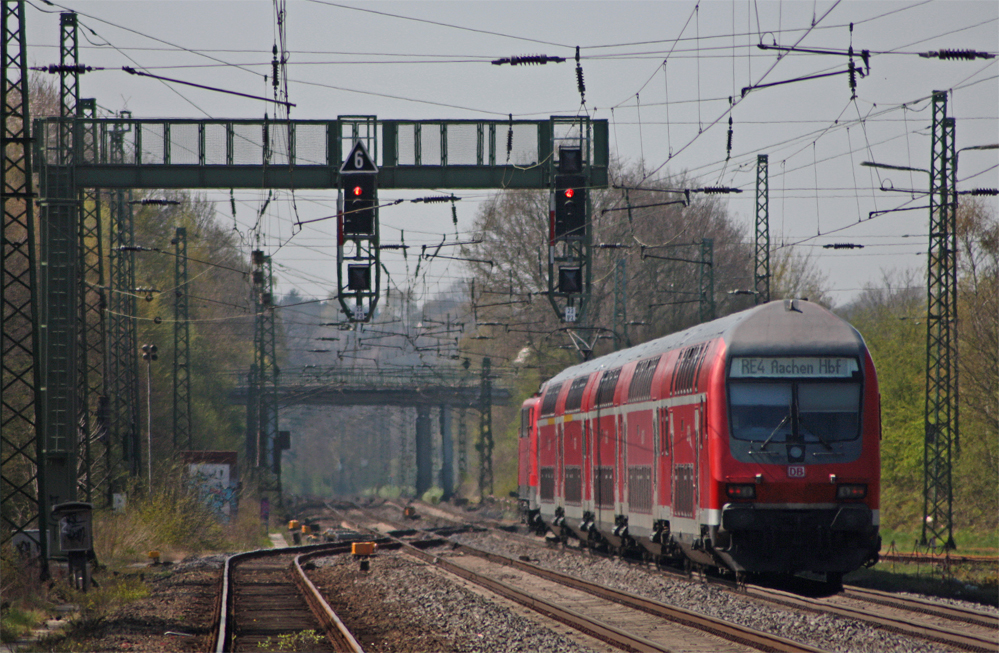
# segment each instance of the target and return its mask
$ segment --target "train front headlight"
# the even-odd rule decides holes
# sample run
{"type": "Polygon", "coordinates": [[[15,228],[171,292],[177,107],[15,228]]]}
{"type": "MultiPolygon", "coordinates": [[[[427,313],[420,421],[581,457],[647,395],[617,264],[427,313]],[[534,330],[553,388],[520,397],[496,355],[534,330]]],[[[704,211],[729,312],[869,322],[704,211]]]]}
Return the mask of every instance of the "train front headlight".
{"type": "Polygon", "coordinates": [[[855,500],[864,499],[867,494],[867,484],[841,484],[837,486],[837,499],[848,500],[855,500]]]}

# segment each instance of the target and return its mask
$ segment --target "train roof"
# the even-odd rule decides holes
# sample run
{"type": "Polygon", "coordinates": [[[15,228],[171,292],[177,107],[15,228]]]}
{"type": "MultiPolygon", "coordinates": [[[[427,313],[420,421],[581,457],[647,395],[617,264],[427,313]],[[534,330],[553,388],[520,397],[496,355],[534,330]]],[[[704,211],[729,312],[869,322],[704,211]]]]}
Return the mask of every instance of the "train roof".
{"type": "Polygon", "coordinates": [[[847,322],[820,305],[797,299],[773,301],[671,334],[570,367],[548,380],[545,385],[561,382],[598,371],[620,367],[630,362],[644,359],[720,337],[726,342],[729,356],[788,356],[811,352],[815,355],[832,356],[859,356],[867,349],[861,335],[847,322]]]}

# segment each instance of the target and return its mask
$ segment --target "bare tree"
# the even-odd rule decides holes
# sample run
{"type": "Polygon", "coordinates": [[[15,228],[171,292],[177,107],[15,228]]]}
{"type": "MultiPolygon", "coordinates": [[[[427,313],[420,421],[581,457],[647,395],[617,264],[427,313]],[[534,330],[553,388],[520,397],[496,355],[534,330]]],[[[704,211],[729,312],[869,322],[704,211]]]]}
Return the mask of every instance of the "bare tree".
{"type": "MultiPolygon", "coordinates": [[[[725,291],[748,287],[752,278],[752,252],[743,229],[731,220],[718,196],[682,192],[701,185],[685,175],[663,176],[643,181],[637,169],[612,170],[612,188],[591,191],[592,269],[592,294],[585,325],[579,332],[590,339],[602,335],[609,341],[598,345],[598,352],[609,351],[613,337],[634,344],[693,325],[698,319],[698,280],[702,270],[700,250],[703,239],[713,240],[713,265],[702,272],[714,274],[714,296],[718,316],[748,307],[752,300],[729,294],[725,291]],[[626,299],[627,324],[615,324],[615,301],[619,291],[626,299]],[[624,287],[616,283],[616,269],[622,259],[626,273],[624,287]]],[[[474,224],[475,237],[482,243],[464,247],[464,256],[477,260],[469,264],[474,286],[471,300],[477,322],[496,325],[481,328],[478,335],[496,339],[488,348],[511,359],[517,357],[526,343],[537,356],[536,362],[552,369],[579,359],[557,353],[570,342],[545,296],[547,289],[547,249],[549,198],[547,191],[507,191],[493,196],[482,208],[474,224]]]]}

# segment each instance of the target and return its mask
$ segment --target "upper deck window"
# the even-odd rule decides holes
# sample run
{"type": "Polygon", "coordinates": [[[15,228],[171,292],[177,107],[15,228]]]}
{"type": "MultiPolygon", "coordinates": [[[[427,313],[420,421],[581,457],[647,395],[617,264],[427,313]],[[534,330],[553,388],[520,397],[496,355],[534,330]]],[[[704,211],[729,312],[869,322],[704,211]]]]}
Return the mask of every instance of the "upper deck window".
{"type": "Polygon", "coordinates": [[[629,388],[628,399],[630,402],[641,401],[650,399],[651,393],[651,386],[655,372],[661,357],[659,356],[640,361],[637,365],[633,374],[629,388]]]}
{"type": "Polygon", "coordinates": [[[581,407],[584,391],[589,379],[588,375],[578,378],[573,381],[568,392],[565,404],[565,411],[566,413],[579,411],[581,407]]]}
{"type": "Polygon", "coordinates": [[[562,384],[560,383],[548,387],[545,392],[541,407],[541,416],[547,416],[554,415],[557,399],[562,386],[562,384]]]}
{"type": "Polygon", "coordinates": [[[621,368],[617,368],[604,373],[600,380],[597,393],[596,404],[601,407],[608,406],[613,404],[616,387],[621,372],[621,368]]]}

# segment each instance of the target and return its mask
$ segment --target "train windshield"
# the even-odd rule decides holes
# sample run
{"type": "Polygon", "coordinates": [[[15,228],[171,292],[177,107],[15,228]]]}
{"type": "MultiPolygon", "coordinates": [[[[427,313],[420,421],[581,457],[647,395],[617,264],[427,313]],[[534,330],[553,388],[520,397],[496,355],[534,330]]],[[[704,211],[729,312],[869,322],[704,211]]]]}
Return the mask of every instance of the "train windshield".
{"type": "Polygon", "coordinates": [[[733,437],[744,440],[757,441],[785,441],[791,432],[791,411],[792,387],[790,383],[732,383],[730,389],[731,410],[730,423],[733,437]]]}
{"type": "Polygon", "coordinates": [[[860,385],[856,383],[790,382],[778,383],[757,383],[731,382],[730,387],[730,424],[732,436],[737,439],[759,442],[785,442],[789,440],[822,443],[855,439],[859,435],[860,385]]]}
{"type": "Polygon", "coordinates": [[[800,383],[797,388],[799,429],[805,441],[833,441],[850,440],[856,437],[859,431],[860,385],[853,383],[800,383]]]}

